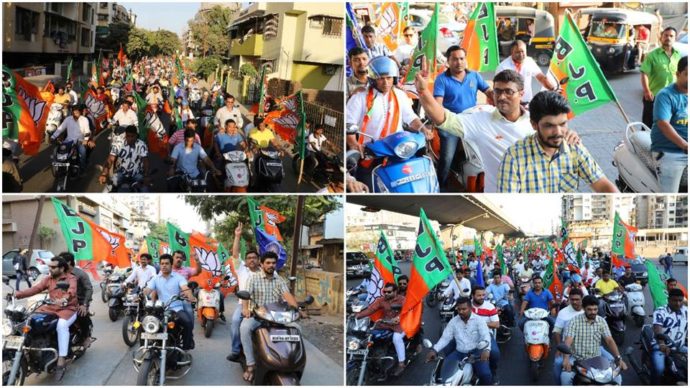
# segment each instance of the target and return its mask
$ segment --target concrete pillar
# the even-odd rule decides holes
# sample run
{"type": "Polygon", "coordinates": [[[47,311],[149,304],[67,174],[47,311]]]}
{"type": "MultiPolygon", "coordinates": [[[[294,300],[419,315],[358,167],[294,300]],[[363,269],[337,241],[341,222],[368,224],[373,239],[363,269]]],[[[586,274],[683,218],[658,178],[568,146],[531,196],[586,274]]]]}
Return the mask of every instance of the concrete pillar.
{"type": "Polygon", "coordinates": [[[62,66],[61,62],[56,62],[55,65],[55,69],[54,74],[57,76],[62,76],[62,74],[61,70],[62,66]]]}

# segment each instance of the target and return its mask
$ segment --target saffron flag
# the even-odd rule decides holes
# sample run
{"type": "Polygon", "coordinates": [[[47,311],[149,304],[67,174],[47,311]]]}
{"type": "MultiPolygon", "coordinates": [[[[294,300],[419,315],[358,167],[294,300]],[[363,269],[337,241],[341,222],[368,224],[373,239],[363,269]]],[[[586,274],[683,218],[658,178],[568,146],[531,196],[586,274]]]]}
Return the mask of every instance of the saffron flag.
{"type": "Polygon", "coordinates": [[[421,325],[422,311],[422,301],[426,294],[438,284],[452,274],[452,268],[446,257],[442,246],[423,209],[420,209],[420,220],[417,235],[417,239],[406,297],[400,316],[400,323],[408,338],[414,337],[421,325]]]}
{"type": "Polygon", "coordinates": [[[498,41],[497,37],[494,4],[490,2],[479,3],[475,8],[466,27],[461,46],[467,52],[467,68],[478,72],[493,71],[498,67],[499,61],[498,41]]]}
{"type": "Polygon", "coordinates": [[[285,221],[285,217],[277,211],[273,209],[269,208],[265,206],[259,206],[263,214],[263,229],[269,234],[275,236],[278,241],[283,241],[283,239],[277,224],[281,223],[285,221]]]}
{"type": "Polygon", "coordinates": [[[634,243],[635,236],[637,233],[637,228],[627,225],[621,219],[617,211],[614,218],[614,224],[612,240],[612,253],[623,258],[635,258],[634,243]]]}
{"type": "Polygon", "coordinates": [[[43,136],[43,131],[39,128],[44,128],[49,110],[50,103],[42,99],[36,87],[23,80],[23,78],[5,66],[3,66],[3,105],[2,138],[16,140],[27,155],[34,155],[38,152],[43,136]]]}
{"type": "MultiPolygon", "coordinates": [[[[395,260],[393,251],[390,247],[386,238],[381,230],[377,245],[373,268],[368,282],[366,282],[368,295],[367,302],[369,304],[382,295],[382,290],[385,284],[390,283],[397,284],[397,279],[401,272],[395,260]]],[[[382,316],[382,311],[381,314],[375,314],[372,318],[373,322],[382,316]]]]}
{"type": "Polygon", "coordinates": [[[120,48],[118,54],[118,58],[119,64],[120,66],[124,66],[125,55],[121,42],[120,44],[120,48]]]}
{"type": "Polygon", "coordinates": [[[130,266],[130,260],[128,255],[128,251],[125,245],[125,236],[121,234],[110,231],[96,224],[91,221],[87,220],[93,229],[106,239],[109,243],[111,247],[109,254],[104,259],[115,266],[122,268],[126,268],[130,266]]]}
{"type": "Polygon", "coordinates": [[[264,120],[265,123],[273,128],[274,132],[284,140],[293,144],[298,144],[298,139],[301,143],[300,135],[304,133],[302,116],[303,110],[303,101],[301,101],[302,95],[301,89],[299,92],[284,98],[279,101],[280,109],[268,113],[264,120]]]}
{"type": "Polygon", "coordinates": [[[544,288],[549,289],[555,300],[560,301],[560,299],[563,294],[563,285],[561,281],[558,276],[558,271],[556,265],[556,261],[552,259],[547,266],[546,270],[543,275],[544,288]]]}
{"type": "Polygon", "coordinates": [[[108,111],[109,109],[105,94],[98,96],[95,90],[89,87],[84,94],[84,104],[87,110],[86,115],[92,119],[95,126],[95,134],[91,134],[94,135],[108,127],[108,111]]]}
{"type": "Polygon", "coordinates": [[[381,7],[379,17],[375,24],[376,26],[376,36],[382,37],[384,43],[388,48],[392,52],[396,50],[398,46],[398,42],[397,40],[401,32],[399,19],[400,15],[400,10],[398,4],[394,2],[384,2],[381,7]]]}
{"type": "Polygon", "coordinates": [[[434,11],[430,20],[426,27],[420,32],[418,43],[413,52],[411,59],[410,68],[405,78],[405,83],[414,82],[417,72],[427,69],[431,72],[435,72],[436,66],[437,41],[438,29],[438,23],[439,3],[434,3],[434,11]]]}
{"type": "Polygon", "coordinates": [[[568,101],[572,110],[572,115],[578,115],[612,101],[616,101],[616,96],[586,44],[570,14],[566,12],[559,33],[549,67],[548,75],[552,81],[559,86],[559,91],[568,101]]]}

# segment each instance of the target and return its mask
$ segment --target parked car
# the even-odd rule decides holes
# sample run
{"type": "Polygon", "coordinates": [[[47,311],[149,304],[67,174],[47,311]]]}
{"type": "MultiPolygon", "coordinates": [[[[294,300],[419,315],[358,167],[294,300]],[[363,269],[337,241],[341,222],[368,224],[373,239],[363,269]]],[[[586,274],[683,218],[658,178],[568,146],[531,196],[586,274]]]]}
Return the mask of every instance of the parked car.
{"type": "MultiPolygon", "coordinates": [[[[444,55],[447,49],[453,45],[460,45],[466,26],[464,21],[458,22],[454,20],[452,12],[445,12],[442,7],[438,20],[439,32],[437,35],[437,44],[438,52],[444,55]]],[[[416,28],[418,32],[421,32],[429,22],[433,11],[429,9],[420,9],[412,8],[409,12],[410,21],[409,25],[416,28]]]]}
{"type": "Polygon", "coordinates": [[[369,258],[365,253],[361,252],[346,252],[346,275],[351,278],[360,277],[365,278],[371,276],[371,270],[369,264],[369,258]]]}
{"type": "Polygon", "coordinates": [[[683,57],[688,55],[688,34],[686,34],[682,36],[674,43],[673,47],[680,52],[682,58],[683,57]]]}
{"type": "Polygon", "coordinates": [[[678,247],[675,251],[673,255],[673,263],[681,263],[687,265],[688,265],[688,247],[678,247]]]}
{"type": "Polygon", "coordinates": [[[635,259],[631,261],[631,269],[636,279],[640,281],[641,285],[644,287],[648,282],[648,272],[643,260],[641,259],[635,259]]]}
{"type": "MultiPolygon", "coordinates": [[[[29,270],[28,270],[32,280],[36,280],[40,274],[49,274],[48,261],[55,256],[51,251],[46,250],[34,249],[32,255],[29,265],[29,270]]],[[[20,249],[13,249],[3,254],[3,262],[2,267],[3,275],[16,276],[16,272],[13,263],[14,259],[19,253],[20,249]]]]}

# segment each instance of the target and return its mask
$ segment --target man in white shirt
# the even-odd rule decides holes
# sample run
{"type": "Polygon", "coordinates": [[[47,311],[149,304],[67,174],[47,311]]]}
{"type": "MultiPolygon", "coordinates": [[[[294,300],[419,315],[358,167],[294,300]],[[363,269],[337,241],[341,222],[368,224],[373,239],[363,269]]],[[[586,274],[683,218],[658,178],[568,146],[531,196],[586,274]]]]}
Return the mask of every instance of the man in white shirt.
{"type": "Polygon", "coordinates": [[[216,128],[220,128],[222,124],[224,126],[228,119],[232,119],[236,124],[238,128],[242,128],[244,121],[241,114],[240,110],[234,106],[235,98],[229,94],[225,96],[225,106],[219,109],[216,113],[214,121],[216,128]]]}
{"type": "MultiPolygon", "coordinates": [[[[241,351],[240,326],[243,318],[242,314],[242,301],[239,299],[239,304],[233,313],[231,320],[231,326],[230,330],[232,342],[231,350],[230,354],[226,357],[227,361],[238,362],[241,351]]],[[[239,290],[246,290],[247,280],[252,273],[260,271],[259,262],[259,256],[257,251],[253,250],[248,250],[245,255],[243,262],[236,271],[238,278],[238,286],[239,290]]],[[[240,240],[242,232],[242,223],[240,222],[235,230],[235,235],[232,248],[233,252],[233,257],[239,257],[240,251],[240,240]]]]}
{"type": "Polygon", "coordinates": [[[125,283],[130,283],[136,280],[137,285],[140,289],[144,289],[149,280],[156,276],[156,271],[154,267],[150,265],[152,258],[151,254],[146,253],[142,253],[140,256],[140,265],[135,268],[125,281],[125,283]]]}
{"type": "Polygon", "coordinates": [[[51,137],[52,140],[56,140],[66,129],[67,133],[64,143],[73,142],[77,147],[80,158],[80,162],[82,173],[86,168],[86,149],[85,145],[89,142],[89,138],[91,134],[88,119],[82,115],[82,107],[77,105],[72,107],[72,115],[67,117],[60,125],[51,137]]]}
{"type": "Polygon", "coordinates": [[[496,340],[496,331],[500,326],[498,311],[494,305],[490,301],[485,300],[486,294],[485,288],[480,286],[475,286],[472,290],[472,300],[471,307],[473,315],[477,316],[485,322],[491,333],[492,338],[491,339],[490,364],[490,368],[495,379],[500,353],[496,340]]]}
{"type": "MultiPolygon", "coordinates": [[[[401,66],[407,69],[409,65],[412,54],[416,45],[417,32],[413,26],[407,26],[403,32],[403,41],[397,48],[394,54],[397,61],[401,66]]],[[[403,71],[404,74],[407,71],[403,71]]]]}
{"type": "Polygon", "coordinates": [[[71,82],[67,82],[65,86],[65,91],[69,94],[70,98],[70,106],[73,106],[78,104],[79,100],[79,96],[72,88],[72,84],[71,82]]]}
{"type": "Polygon", "coordinates": [[[443,293],[443,297],[446,298],[452,296],[454,300],[458,300],[461,297],[469,297],[471,292],[471,283],[469,279],[463,277],[463,269],[456,269],[455,274],[456,278],[451,281],[450,284],[443,293]]]}
{"type": "MultiPolygon", "coordinates": [[[[496,107],[485,105],[475,107],[458,114],[452,113],[437,102],[432,94],[428,89],[428,81],[420,72],[416,74],[415,85],[422,105],[429,119],[440,129],[460,137],[476,146],[484,168],[485,176],[485,185],[484,192],[496,192],[499,167],[508,148],[518,141],[534,133],[529,117],[529,112],[521,107],[520,102],[524,93],[524,80],[515,70],[505,70],[495,75],[493,82],[493,95],[496,107]]],[[[579,137],[572,131],[568,130],[564,136],[569,145],[579,143],[579,137]]]]}
{"type": "Polygon", "coordinates": [[[314,129],[314,130],[308,137],[307,149],[311,158],[315,168],[320,165],[325,165],[326,161],[325,157],[322,151],[323,144],[331,145],[324,134],[324,130],[323,125],[317,124],[314,129]]]}
{"type": "Polygon", "coordinates": [[[556,86],[543,74],[535,61],[531,57],[527,56],[527,48],[525,42],[521,40],[515,40],[511,45],[511,55],[501,62],[497,68],[495,74],[507,69],[513,70],[517,72],[523,77],[524,83],[524,93],[522,97],[521,103],[525,105],[529,104],[533,96],[532,87],[533,78],[535,78],[541,83],[543,87],[549,90],[555,90],[556,86]]]}
{"type": "Polygon", "coordinates": [[[119,110],[113,115],[112,119],[113,127],[111,143],[112,146],[120,146],[124,143],[125,133],[125,128],[132,125],[138,128],[138,119],[137,115],[132,108],[131,102],[125,99],[122,103],[119,110]]]}

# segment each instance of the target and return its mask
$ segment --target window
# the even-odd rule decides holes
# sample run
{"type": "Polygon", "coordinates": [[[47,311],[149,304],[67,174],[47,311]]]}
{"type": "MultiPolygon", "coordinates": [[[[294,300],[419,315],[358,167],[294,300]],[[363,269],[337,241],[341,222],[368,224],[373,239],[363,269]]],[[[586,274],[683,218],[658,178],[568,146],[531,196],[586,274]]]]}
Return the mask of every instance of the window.
{"type": "Polygon", "coordinates": [[[89,47],[91,44],[92,38],[91,40],[92,35],[92,31],[91,30],[86,28],[82,28],[81,31],[81,46],[84,47],[89,47]]]}
{"type": "Polygon", "coordinates": [[[342,33],[342,25],[343,19],[340,18],[324,17],[323,27],[322,34],[327,36],[340,37],[342,33]]]}
{"type": "Polygon", "coordinates": [[[84,3],[83,5],[82,12],[82,21],[88,23],[90,20],[91,10],[91,6],[87,4],[84,3]]]}
{"type": "Polygon", "coordinates": [[[107,9],[108,7],[108,3],[106,2],[100,2],[99,4],[99,8],[103,9],[107,9]]]}
{"type": "Polygon", "coordinates": [[[100,14],[98,16],[98,21],[101,22],[105,21],[106,23],[108,20],[108,15],[100,14]]]}
{"type": "Polygon", "coordinates": [[[67,44],[76,40],[77,29],[76,25],[77,23],[61,16],[47,13],[45,15],[45,20],[44,37],[49,37],[55,40],[58,40],[67,44]]]}
{"type": "Polygon", "coordinates": [[[18,39],[29,41],[32,41],[32,35],[37,34],[37,29],[39,14],[35,12],[18,7],[17,6],[15,17],[16,22],[15,27],[15,33],[18,39]]]}
{"type": "Polygon", "coordinates": [[[60,14],[63,12],[63,4],[61,3],[48,3],[47,6],[49,11],[60,14]]]}

